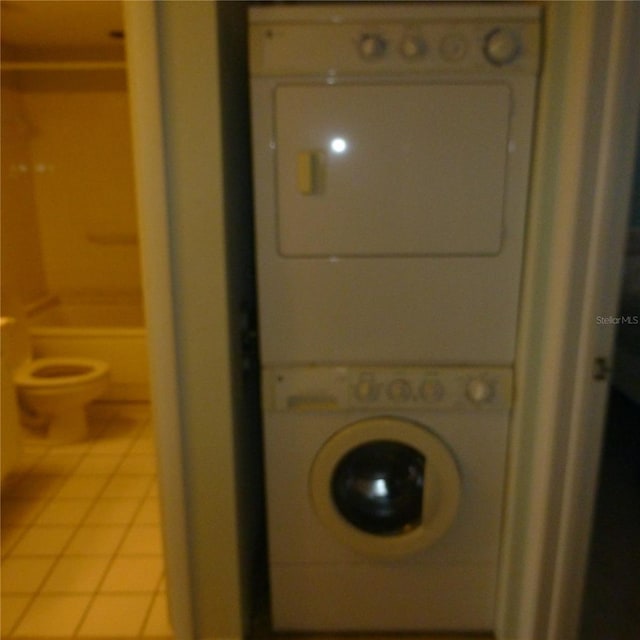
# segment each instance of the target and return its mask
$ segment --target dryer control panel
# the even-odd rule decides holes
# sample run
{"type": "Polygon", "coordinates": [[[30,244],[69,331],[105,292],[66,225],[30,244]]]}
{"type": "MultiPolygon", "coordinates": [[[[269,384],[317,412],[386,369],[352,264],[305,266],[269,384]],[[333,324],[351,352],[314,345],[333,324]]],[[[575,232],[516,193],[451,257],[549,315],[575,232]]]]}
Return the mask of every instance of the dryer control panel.
{"type": "Polygon", "coordinates": [[[530,5],[504,3],[499,6],[468,4],[414,7],[347,4],[324,4],[320,6],[255,7],[250,10],[251,74],[256,75],[274,75],[326,73],[329,77],[352,73],[364,74],[426,72],[490,71],[503,70],[518,73],[537,73],[539,61],[540,35],[539,22],[540,8],[530,5]]]}
{"type": "Polygon", "coordinates": [[[263,379],[263,399],[266,411],[338,411],[364,409],[402,409],[474,411],[508,410],[512,403],[512,369],[503,367],[379,367],[285,367],[264,370],[263,379]]]}

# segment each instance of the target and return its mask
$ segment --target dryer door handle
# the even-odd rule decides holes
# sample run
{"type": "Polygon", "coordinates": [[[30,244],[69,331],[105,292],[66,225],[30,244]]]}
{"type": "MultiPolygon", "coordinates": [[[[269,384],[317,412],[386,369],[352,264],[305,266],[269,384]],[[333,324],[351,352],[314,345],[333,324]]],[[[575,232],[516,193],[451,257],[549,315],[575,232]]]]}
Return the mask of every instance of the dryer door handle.
{"type": "Polygon", "coordinates": [[[322,175],[322,160],[323,152],[315,150],[298,151],[296,167],[297,187],[300,194],[305,195],[313,195],[321,192],[322,175]]]}

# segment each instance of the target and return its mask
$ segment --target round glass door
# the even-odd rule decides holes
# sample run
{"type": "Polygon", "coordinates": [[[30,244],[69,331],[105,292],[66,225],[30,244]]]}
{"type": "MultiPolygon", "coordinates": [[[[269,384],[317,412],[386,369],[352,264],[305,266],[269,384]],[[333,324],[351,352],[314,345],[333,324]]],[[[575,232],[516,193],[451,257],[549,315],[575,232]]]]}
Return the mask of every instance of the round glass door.
{"type": "Polygon", "coordinates": [[[367,556],[384,557],[399,557],[428,547],[445,534],[454,522],[460,501],[461,483],[459,471],[453,454],[439,437],[423,425],[404,419],[385,417],[375,417],[355,422],[336,432],[319,450],[310,469],[309,487],[313,508],[319,519],[335,538],[354,550],[367,556]]]}
{"type": "Polygon", "coordinates": [[[361,445],[348,452],[337,466],[332,479],[332,496],[338,510],[346,520],[362,531],[378,535],[395,535],[409,532],[420,525],[422,514],[425,456],[411,446],[388,440],[380,440],[361,445]]]}

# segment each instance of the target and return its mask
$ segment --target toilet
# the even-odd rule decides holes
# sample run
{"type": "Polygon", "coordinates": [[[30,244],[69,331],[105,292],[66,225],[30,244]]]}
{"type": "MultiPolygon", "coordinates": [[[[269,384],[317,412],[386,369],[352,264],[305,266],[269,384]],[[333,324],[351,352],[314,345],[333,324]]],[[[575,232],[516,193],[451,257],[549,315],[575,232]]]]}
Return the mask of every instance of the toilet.
{"type": "Polygon", "coordinates": [[[98,398],[106,391],[109,381],[109,365],[105,362],[88,358],[68,357],[45,357],[29,360],[17,368],[13,378],[21,408],[26,419],[32,423],[44,425],[47,429],[47,438],[53,442],[71,442],[81,440],[88,436],[87,422],[85,409],[87,404],[98,398]]]}

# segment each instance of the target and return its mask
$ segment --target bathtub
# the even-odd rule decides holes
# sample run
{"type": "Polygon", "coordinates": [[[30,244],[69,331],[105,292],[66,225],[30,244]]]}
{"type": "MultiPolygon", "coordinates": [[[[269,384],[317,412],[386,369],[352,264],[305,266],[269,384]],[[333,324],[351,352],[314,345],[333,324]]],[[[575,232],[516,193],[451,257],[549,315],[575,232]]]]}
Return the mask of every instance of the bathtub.
{"type": "Polygon", "coordinates": [[[144,315],[140,296],[105,296],[78,299],[51,297],[27,308],[30,340],[34,357],[61,356],[76,356],[96,358],[108,362],[111,368],[110,386],[102,400],[117,401],[149,401],[149,375],[146,331],[144,327],[144,315]]]}

